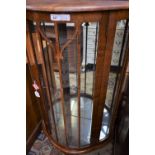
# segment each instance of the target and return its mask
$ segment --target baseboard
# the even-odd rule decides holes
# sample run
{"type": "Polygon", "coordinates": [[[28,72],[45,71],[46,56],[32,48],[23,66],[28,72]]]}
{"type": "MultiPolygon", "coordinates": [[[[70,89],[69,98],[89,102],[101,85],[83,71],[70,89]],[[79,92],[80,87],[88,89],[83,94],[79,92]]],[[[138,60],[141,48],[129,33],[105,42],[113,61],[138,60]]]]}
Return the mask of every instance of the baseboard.
{"type": "Polygon", "coordinates": [[[28,152],[31,148],[38,135],[41,131],[42,129],[42,124],[41,126],[42,121],[40,121],[36,126],[32,133],[29,137],[26,142],[26,153],[28,153],[28,152]]]}

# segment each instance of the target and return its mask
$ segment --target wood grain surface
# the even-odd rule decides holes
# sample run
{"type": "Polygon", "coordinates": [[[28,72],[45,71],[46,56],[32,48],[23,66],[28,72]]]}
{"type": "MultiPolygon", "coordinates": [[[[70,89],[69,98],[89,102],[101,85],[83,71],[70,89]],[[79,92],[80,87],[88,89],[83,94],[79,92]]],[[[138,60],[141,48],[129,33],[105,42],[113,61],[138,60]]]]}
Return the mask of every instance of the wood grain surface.
{"type": "Polygon", "coordinates": [[[118,1],[100,0],[64,0],[27,0],[26,3],[26,8],[27,10],[38,11],[56,12],[78,12],[95,11],[113,10],[128,9],[129,5],[128,1],[118,1]]]}

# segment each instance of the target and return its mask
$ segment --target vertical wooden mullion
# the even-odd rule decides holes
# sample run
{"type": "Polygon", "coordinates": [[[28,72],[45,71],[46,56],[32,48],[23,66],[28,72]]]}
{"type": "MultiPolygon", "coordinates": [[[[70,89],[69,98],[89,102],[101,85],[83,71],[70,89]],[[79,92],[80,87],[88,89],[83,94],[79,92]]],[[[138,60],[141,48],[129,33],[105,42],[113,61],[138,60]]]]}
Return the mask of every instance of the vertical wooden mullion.
{"type": "Polygon", "coordinates": [[[94,56],[94,63],[93,70],[94,68],[93,73],[93,83],[92,92],[92,96],[94,93],[94,89],[95,79],[95,75],[96,65],[95,67],[96,59],[97,48],[98,34],[98,22],[96,26],[96,30],[95,43],[94,56]]]}
{"type": "MultiPolygon", "coordinates": [[[[50,50],[48,45],[46,41],[46,53],[44,57],[44,60],[46,68],[47,77],[49,84],[48,82],[50,94],[52,97],[52,94],[53,96],[52,91],[54,91],[53,87],[52,86],[53,78],[56,78],[51,75],[55,74],[51,72],[53,71],[51,68],[51,64],[50,59],[51,61],[50,57],[51,55],[50,54],[50,50]]],[[[57,141],[59,140],[58,137],[57,129],[55,120],[56,120],[54,112],[53,103],[51,108],[53,121],[52,123],[54,124],[54,128],[57,141]]],[[[52,103],[52,99],[51,97],[51,101],[52,103]]]]}
{"type": "MultiPolygon", "coordinates": [[[[69,141],[69,137],[71,136],[69,136],[71,132],[71,119],[70,114],[71,116],[70,105],[70,92],[69,75],[69,51],[67,46],[62,52],[63,58],[61,66],[62,64],[62,76],[63,86],[63,90],[65,105],[66,122],[67,126],[66,124],[66,128],[68,139],[68,143],[69,141]]],[[[61,47],[60,48],[67,42],[67,34],[68,28],[66,23],[62,23],[58,25],[59,35],[59,43],[61,47]]]]}
{"type": "Polygon", "coordinates": [[[61,55],[60,51],[61,53],[59,42],[59,37],[58,24],[56,21],[54,24],[54,29],[56,37],[56,48],[57,60],[59,72],[60,81],[60,85],[61,101],[61,105],[63,116],[64,126],[64,130],[66,142],[67,146],[68,144],[67,135],[67,131],[66,124],[67,126],[66,121],[65,109],[64,96],[63,88],[62,73],[62,64],[61,55]]]}
{"type": "Polygon", "coordinates": [[[39,53],[38,54],[39,49],[38,51],[38,45],[36,32],[33,32],[32,35],[33,42],[34,46],[34,48],[36,55],[37,62],[38,64],[42,64],[42,60],[39,53]]]}
{"type": "Polygon", "coordinates": [[[27,55],[28,61],[30,65],[35,65],[35,60],[33,51],[32,44],[30,37],[30,33],[28,28],[28,24],[27,26],[26,35],[26,43],[27,55]]]}
{"type": "Polygon", "coordinates": [[[101,119],[100,129],[102,125],[103,115],[103,111],[105,104],[106,97],[108,86],[109,76],[111,63],[112,55],[113,46],[115,37],[116,27],[117,24],[116,19],[115,12],[111,12],[109,16],[108,28],[107,33],[107,43],[105,53],[103,69],[104,69],[103,76],[101,91],[100,97],[100,101],[103,102],[104,105],[101,112],[100,110],[101,110],[100,106],[99,109],[100,113],[99,111],[100,116],[99,116],[101,119]]]}
{"type": "Polygon", "coordinates": [[[98,107],[100,103],[99,102],[101,86],[102,76],[103,76],[102,74],[104,59],[104,50],[106,46],[106,31],[108,20],[108,15],[104,15],[99,22],[99,28],[98,49],[96,61],[96,69],[95,78],[93,100],[93,108],[92,119],[91,136],[91,142],[94,143],[99,139],[100,130],[99,121],[103,121],[101,119],[97,117],[98,115],[98,107]]]}
{"type": "MultiPolygon", "coordinates": [[[[53,90],[55,93],[56,88],[55,83],[56,83],[55,80],[54,71],[53,66],[53,62],[52,51],[53,47],[52,50],[48,42],[46,41],[45,40],[46,44],[46,48],[47,54],[46,53],[47,58],[46,62],[50,62],[48,64],[49,69],[48,67],[49,74],[50,75],[48,75],[50,79],[49,82],[51,83],[50,86],[51,89],[49,90],[52,90],[51,93],[51,95],[53,90]]],[[[45,33],[46,33],[46,27],[44,22],[43,25],[45,33]]]]}
{"type": "Polygon", "coordinates": [[[80,31],[81,33],[81,25],[79,22],[77,25],[78,29],[77,38],[77,52],[78,58],[77,63],[77,67],[78,81],[78,106],[77,104],[78,108],[78,145],[80,148],[80,138],[81,134],[80,131],[81,127],[81,123],[80,118],[81,118],[80,114],[81,116],[80,109],[80,98],[81,84],[81,42],[80,37],[81,39],[80,33],[81,35],[80,31]]]}
{"type": "Polygon", "coordinates": [[[98,49],[96,65],[95,84],[94,93],[93,100],[94,98],[93,108],[92,125],[91,134],[91,138],[92,142],[98,142],[99,140],[101,127],[102,125],[103,111],[105,103],[107,89],[108,83],[109,74],[110,70],[111,59],[112,55],[112,51],[115,33],[116,26],[115,17],[113,13],[109,13],[109,15],[107,14],[103,14],[103,16],[100,22],[99,23],[99,32],[98,49]]]}
{"type": "MultiPolygon", "coordinates": [[[[70,93],[69,88],[69,66],[68,55],[68,51],[67,46],[63,51],[63,52],[62,56],[63,54],[62,67],[62,77],[63,83],[64,95],[65,100],[67,95],[68,96],[69,91],[70,93]]],[[[59,33],[59,44],[65,44],[63,43],[67,42],[67,28],[66,23],[64,24],[60,24],[58,25],[59,33]]],[[[67,106],[66,108],[68,108],[67,106]]]]}
{"type": "Polygon", "coordinates": [[[87,23],[85,23],[86,28],[85,32],[86,30],[85,39],[85,72],[84,76],[85,74],[84,78],[85,76],[84,88],[84,92],[86,95],[86,87],[88,86],[86,86],[87,72],[86,74],[87,67],[86,69],[87,61],[87,50],[88,42],[87,44],[88,38],[88,28],[89,24],[87,23]]]}
{"type": "Polygon", "coordinates": [[[52,50],[50,46],[48,45],[47,44],[49,58],[50,68],[51,75],[52,81],[52,86],[54,93],[53,94],[57,92],[55,92],[56,90],[56,81],[54,73],[53,59],[54,59],[52,56],[52,50]]]}

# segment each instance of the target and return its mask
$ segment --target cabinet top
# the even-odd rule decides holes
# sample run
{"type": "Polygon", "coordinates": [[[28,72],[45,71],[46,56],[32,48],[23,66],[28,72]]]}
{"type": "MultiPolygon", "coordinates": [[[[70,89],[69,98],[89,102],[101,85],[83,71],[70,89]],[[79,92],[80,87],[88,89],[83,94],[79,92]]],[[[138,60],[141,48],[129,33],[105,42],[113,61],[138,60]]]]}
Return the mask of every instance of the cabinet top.
{"type": "Polygon", "coordinates": [[[125,9],[128,9],[129,7],[129,2],[127,1],[120,1],[98,0],[27,0],[26,9],[28,10],[35,11],[39,11],[56,12],[78,12],[95,11],[113,10],[125,9]]]}

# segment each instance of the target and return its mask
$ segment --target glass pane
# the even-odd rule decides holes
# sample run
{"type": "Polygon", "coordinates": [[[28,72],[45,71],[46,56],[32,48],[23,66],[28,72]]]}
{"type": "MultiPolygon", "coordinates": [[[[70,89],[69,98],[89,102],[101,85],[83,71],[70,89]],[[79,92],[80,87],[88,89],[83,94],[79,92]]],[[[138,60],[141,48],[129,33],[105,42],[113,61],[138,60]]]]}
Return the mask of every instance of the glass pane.
{"type": "Polygon", "coordinates": [[[114,41],[112,53],[112,57],[110,70],[108,84],[107,92],[106,96],[105,105],[106,105],[105,107],[107,111],[106,112],[104,108],[103,116],[104,115],[102,120],[103,122],[101,131],[100,136],[100,140],[104,139],[106,134],[108,134],[109,130],[110,120],[111,118],[114,101],[115,93],[117,89],[117,83],[119,80],[120,74],[122,67],[121,61],[122,63],[124,53],[123,48],[124,45],[123,44],[126,33],[125,27],[126,29],[127,20],[119,20],[121,21],[117,21],[116,28],[115,36],[114,41]]]}
{"type": "Polygon", "coordinates": [[[115,93],[116,86],[119,79],[119,75],[121,70],[121,63],[123,52],[122,54],[123,39],[125,34],[126,20],[119,20],[116,25],[116,29],[114,41],[112,53],[112,57],[110,71],[109,75],[107,91],[106,96],[105,104],[105,108],[103,112],[102,126],[100,134],[100,140],[101,140],[105,139],[109,132],[110,118],[112,114],[113,102],[114,97],[115,93]]]}
{"type": "Polygon", "coordinates": [[[90,95],[93,95],[93,90],[94,78],[96,63],[97,47],[98,35],[98,31],[99,27],[98,22],[90,22],[88,23],[83,23],[83,56],[82,65],[81,82],[81,92],[83,92],[90,95]]]}
{"type": "Polygon", "coordinates": [[[108,85],[106,99],[105,103],[108,108],[110,108],[112,103],[113,93],[115,85],[116,79],[117,74],[112,72],[110,72],[109,75],[108,85]]]}
{"type": "MultiPolygon", "coordinates": [[[[94,23],[83,23],[80,28],[80,36],[76,35],[77,28],[74,23],[68,23],[58,24],[59,40],[60,50],[62,53],[62,58],[59,65],[57,61],[54,64],[54,72],[55,86],[53,91],[57,93],[53,94],[55,99],[53,104],[54,108],[56,122],[58,132],[61,132],[61,137],[67,137],[67,142],[60,140],[61,143],[67,145],[71,147],[76,147],[83,146],[90,143],[90,139],[92,116],[92,104],[93,87],[95,71],[96,59],[97,49],[98,27],[98,22],[94,23]],[[80,96],[80,105],[78,105],[78,93],[80,96]],[[65,110],[63,113],[63,105],[65,110]]],[[[54,53],[50,55],[55,55],[54,53]]],[[[54,82],[54,80],[51,81],[54,82]]]]}
{"type": "Polygon", "coordinates": [[[72,147],[82,147],[85,145],[90,144],[90,139],[92,119],[93,101],[93,93],[95,76],[96,62],[97,49],[98,33],[99,26],[98,22],[94,22],[82,23],[79,36],[77,34],[77,26],[73,23],[58,23],[57,27],[52,23],[42,22],[40,27],[42,32],[45,35],[41,35],[44,61],[45,66],[41,65],[45,72],[42,71],[42,75],[46,74],[47,78],[43,77],[43,89],[46,89],[45,93],[46,97],[51,98],[52,103],[49,103],[54,112],[54,117],[52,114],[52,109],[49,108],[49,115],[51,127],[51,134],[60,144],[65,145],[72,147]],[[54,126],[54,122],[56,127],[56,131],[55,133],[54,126]],[[49,96],[47,96],[47,91],[49,91],[49,96]],[[55,29],[57,29],[57,34],[55,29]]]}
{"type": "Polygon", "coordinates": [[[106,98],[106,102],[105,102],[107,107],[111,108],[114,94],[115,84],[116,86],[116,81],[117,77],[121,70],[121,63],[123,52],[122,53],[123,40],[125,33],[124,34],[125,30],[126,20],[121,20],[117,22],[115,35],[113,49],[112,54],[111,67],[109,76],[108,85],[107,93],[106,98]]]}
{"type": "Polygon", "coordinates": [[[119,61],[122,47],[124,33],[126,22],[126,20],[121,20],[117,22],[116,30],[115,35],[114,43],[113,48],[112,58],[111,65],[117,66],[119,65],[119,61]]]}

